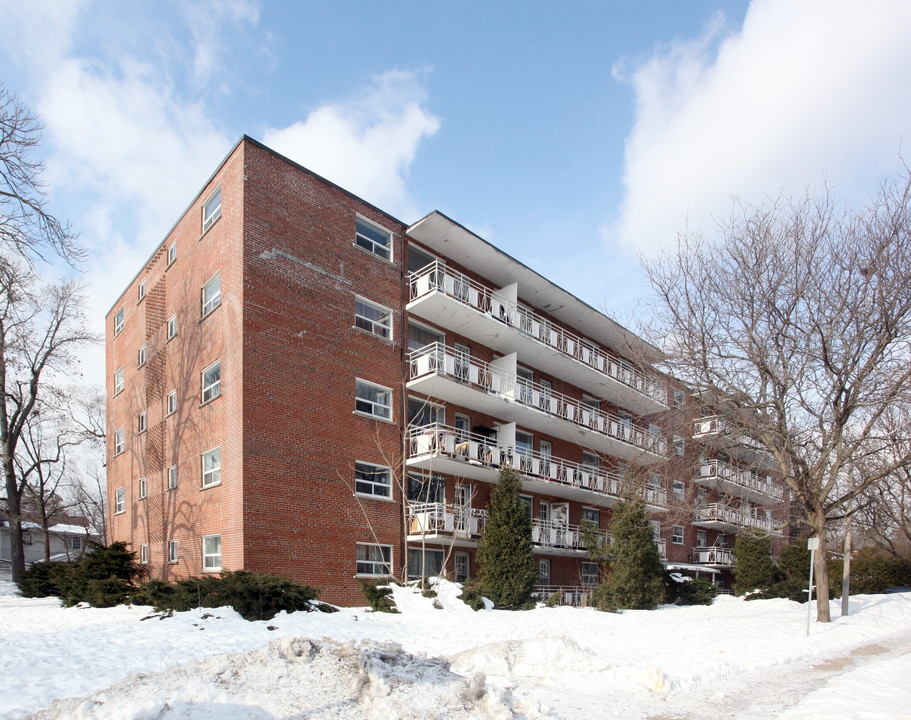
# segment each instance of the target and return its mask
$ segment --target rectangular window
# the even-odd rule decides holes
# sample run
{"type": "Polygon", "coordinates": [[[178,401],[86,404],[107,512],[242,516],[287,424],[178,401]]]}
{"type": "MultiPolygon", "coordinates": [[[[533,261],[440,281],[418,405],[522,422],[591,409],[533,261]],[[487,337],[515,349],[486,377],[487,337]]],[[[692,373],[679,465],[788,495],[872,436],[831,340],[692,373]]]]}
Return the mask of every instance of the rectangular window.
{"type": "Polygon", "coordinates": [[[460,552],[456,552],[454,555],[454,578],[456,583],[464,583],[470,578],[470,557],[468,553],[460,552]]]}
{"type": "Polygon", "coordinates": [[[600,469],[600,457],[596,454],[590,453],[583,450],[583,459],[582,463],[584,467],[589,469],[596,470],[600,469]]]}
{"type": "Polygon", "coordinates": [[[697,547],[707,547],[707,534],[705,530],[697,530],[697,547]]]}
{"type": "Polygon", "coordinates": [[[123,391],[124,387],[124,371],[123,366],[114,372],[113,381],[113,385],[114,395],[116,395],[123,391]]]}
{"type": "Polygon", "coordinates": [[[391,332],[391,311],[383,307],[362,299],[356,297],[355,302],[355,326],[370,333],[386,339],[390,338],[391,332]]]}
{"type": "Polygon", "coordinates": [[[167,261],[168,267],[175,262],[177,257],[177,247],[176,241],[168,247],[167,254],[167,261]]]}
{"type": "Polygon", "coordinates": [[[169,543],[168,562],[173,564],[178,562],[178,556],[177,541],[172,539],[169,543]]]}
{"type": "Polygon", "coordinates": [[[142,433],[146,431],[147,427],[147,415],[145,411],[138,416],[137,423],[137,434],[142,433]]]}
{"type": "Polygon", "coordinates": [[[360,462],[355,462],[355,490],[357,494],[387,498],[391,497],[391,468],[360,462]]]}
{"type": "Polygon", "coordinates": [[[662,485],[662,479],[660,474],[649,472],[648,475],[648,484],[650,489],[661,489],[662,485]]]}
{"type": "Polygon", "coordinates": [[[413,579],[424,577],[439,577],[443,573],[444,553],[442,550],[434,550],[427,548],[409,548],[408,553],[408,577],[413,579]]]}
{"type": "Polygon", "coordinates": [[[695,507],[700,507],[706,503],[707,493],[705,489],[706,488],[698,487],[697,490],[695,502],[695,507]]]}
{"type": "Polygon", "coordinates": [[[139,479],[139,498],[142,499],[146,498],[147,494],[147,477],[143,477],[139,479]]]}
{"type": "Polygon", "coordinates": [[[360,575],[383,576],[392,575],[392,545],[385,545],[363,544],[358,543],[356,557],[356,574],[360,575]]]}
{"type": "Polygon", "coordinates": [[[220,270],[203,286],[201,291],[202,311],[202,317],[205,317],[220,305],[221,286],[220,277],[220,270]]]}
{"type": "Polygon", "coordinates": [[[672,543],[675,545],[684,545],[684,527],[679,525],[674,525],[672,529],[672,543]]]}
{"type": "Polygon", "coordinates": [[[219,186],[212,194],[207,201],[203,204],[202,211],[202,229],[204,233],[221,217],[221,191],[219,186]]]}
{"type": "Polygon", "coordinates": [[[167,322],[167,340],[173,339],[177,334],[177,319],[175,314],[170,317],[167,322]]]}
{"type": "Polygon", "coordinates": [[[115,490],[115,514],[120,514],[125,512],[125,487],[120,487],[115,490]]]}
{"type": "Polygon", "coordinates": [[[144,280],[139,283],[138,290],[138,301],[143,300],[146,295],[146,281],[144,280]]]}
{"type": "Polygon", "coordinates": [[[392,415],[391,407],[392,391],[387,388],[356,379],[356,388],[355,411],[384,419],[391,419],[392,415]]]}
{"type": "Polygon", "coordinates": [[[677,456],[683,456],[685,448],[685,442],[683,438],[674,434],[673,441],[674,454],[677,456]]]}
{"type": "Polygon", "coordinates": [[[673,492],[676,497],[680,499],[684,499],[685,495],[685,486],[683,482],[678,480],[673,480],[673,492]]]}
{"type": "Polygon", "coordinates": [[[140,548],[140,562],[143,564],[149,564],[149,544],[142,544],[140,548]]]}
{"type": "Polygon", "coordinates": [[[596,527],[600,527],[600,512],[597,508],[583,507],[582,512],[582,521],[590,523],[596,527]]]}
{"type": "Polygon", "coordinates": [[[409,473],[407,490],[408,500],[415,503],[440,503],[444,502],[446,481],[442,475],[434,474],[427,476],[416,473],[409,473]]]}
{"type": "Polygon", "coordinates": [[[209,487],[220,484],[220,468],[221,464],[220,453],[220,448],[216,448],[202,454],[202,487],[209,487]]]}
{"type": "Polygon", "coordinates": [[[594,562],[582,562],[582,584],[586,587],[591,587],[597,585],[599,579],[598,564],[594,562]]]}
{"type": "Polygon", "coordinates": [[[679,390],[673,390],[673,408],[680,410],[684,409],[684,396],[683,391],[679,390]]]}
{"type": "Polygon", "coordinates": [[[391,259],[392,234],[383,228],[365,219],[358,217],[356,221],[356,236],[355,243],[359,246],[387,260],[391,259]]]}
{"type": "Polygon", "coordinates": [[[115,313],[114,318],[114,337],[118,336],[124,327],[124,309],[122,308],[115,313]]]}
{"type": "Polygon", "coordinates": [[[203,537],[203,572],[220,572],[222,567],[221,548],[221,535],[210,535],[203,537]]]}
{"type": "Polygon", "coordinates": [[[177,473],[177,465],[173,465],[168,468],[168,489],[172,490],[177,488],[177,482],[178,478],[177,473]]]}
{"type": "Polygon", "coordinates": [[[115,431],[114,436],[114,455],[118,455],[124,452],[125,446],[125,442],[124,438],[125,436],[123,426],[115,431]]]}
{"type": "Polygon", "coordinates": [[[202,404],[220,396],[220,361],[217,361],[202,371],[202,404]]]}
{"type": "Polygon", "coordinates": [[[79,550],[82,546],[80,538],[76,537],[71,539],[71,549],[75,550],[79,550]]]}
{"type": "Polygon", "coordinates": [[[177,395],[176,390],[172,390],[167,396],[167,415],[170,415],[176,412],[177,408],[177,395]]]}
{"type": "Polygon", "coordinates": [[[145,364],[146,360],[146,345],[144,344],[139,348],[138,353],[138,366],[141,367],[145,364]]]}

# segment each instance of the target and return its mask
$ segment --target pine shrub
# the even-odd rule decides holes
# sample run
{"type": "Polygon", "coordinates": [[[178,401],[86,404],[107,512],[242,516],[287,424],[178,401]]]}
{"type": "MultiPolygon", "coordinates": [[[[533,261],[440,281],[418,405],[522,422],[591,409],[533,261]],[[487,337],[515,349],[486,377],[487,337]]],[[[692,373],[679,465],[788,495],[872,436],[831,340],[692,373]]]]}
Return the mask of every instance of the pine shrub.
{"type": "Polygon", "coordinates": [[[735,558],[733,591],[737,595],[744,595],[754,590],[768,588],[774,583],[774,565],[771,555],[771,541],[768,535],[742,533],[737,537],[733,552],[735,558]]]}
{"type": "Polygon", "coordinates": [[[531,524],[527,507],[520,497],[521,480],[517,472],[504,467],[500,472],[497,485],[492,489],[487,506],[487,518],[484,535],[479,545],[477,556],[479,565],[479,587],[483,595],[493,601],[497,607],[505,609],[521,609],[529,605],[538,573],[533,554],[531,524]]]}
{"type": "Polygon", "coordinates": [[[72,564],[68,563],[51,561],[52,562],[39,562],[35,563],[23,573],[18,583],[18,588],[23,596],[37,598],[56,596],[60,596],[62,592],[61,588],[65,581],[65,575],[72,564]]]}
{"type": "Polygon", "coordinates": [[[911,586],[911,562],[888,555],[884,551],[874,548],[862,548],[852,558],[850,583],[852,593],[877,593],[887,588],[895,586],[911,586]]]}
{"type": "Polygon", "coordinates": [[[691,578],[682,582],[672,579],[669,572],[666,579],[667,601],[679,605],[711,605],[718,592],[718,587],[706,577],[691,578]]]}
{"type": "Polygon", "coordinates": [[[485,609],[483,598],[479,590],[475,584],[471,582],[465,582],[462,591],[458,598],[475,611],[479,611],[485,609]]]}
{"type": "Polygon", "coordinates": [[[373,582],[360,581],[362,591],[371,609],[376,612],[391,613],[400,613],[395,604],[389,579],[383,579],[373,582]]]}

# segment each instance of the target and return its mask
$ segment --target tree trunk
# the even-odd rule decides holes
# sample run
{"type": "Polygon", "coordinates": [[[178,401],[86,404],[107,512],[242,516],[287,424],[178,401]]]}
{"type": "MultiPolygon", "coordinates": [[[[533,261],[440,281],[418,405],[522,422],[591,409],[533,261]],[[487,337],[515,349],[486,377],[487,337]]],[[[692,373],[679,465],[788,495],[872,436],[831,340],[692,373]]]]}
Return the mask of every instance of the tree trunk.
{"type": "Polygon", "coordinates": [[[817,622],[830,623],[829,592],[828,572],[826,558],[826,543],[825,514],[820,510],[810,513],[810,518],[814,536],[819,540],[819,546],[815,554],[813,573],[816,587],[817,601],[817,622]]]}
{"type": "Polygon", "coordinates": [[[20,495],[15,472],[11,462],[6,462],[4,458],[3,469],[7,496],[8,518],[10,526],[10,537],[12,572],[12,582],[19,582],[25,570],[25,560],[22,527],[20,495]]]}

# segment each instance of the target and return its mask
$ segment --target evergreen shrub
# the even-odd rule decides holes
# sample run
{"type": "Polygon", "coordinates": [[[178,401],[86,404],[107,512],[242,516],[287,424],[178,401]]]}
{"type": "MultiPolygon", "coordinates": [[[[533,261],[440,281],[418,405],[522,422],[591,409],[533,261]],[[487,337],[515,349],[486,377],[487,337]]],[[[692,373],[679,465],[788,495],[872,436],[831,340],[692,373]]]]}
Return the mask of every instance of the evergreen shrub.
{"type": "Polygon", "coordinates": [[[387,578],[372,582],[360,581],[362,591],[371,609],[376,612],[393,613],[399,613],[394,601],[394,599],[390,585],[391,579],[387,578]]]}
{"type": "Polygon", "coordinates": [[[479,611],[485,609],[483,598],[477,586],[472,582],[467,582],[463,584],[462,593],[457,597],[475,611],[479,611]]]}
{"type": "Polygon", "coordinates": [[[773,584],[775,567],[771,555],[771,538],[767,535],[743,533],[737,537],[733,552],[735,558],[733,592],[740,597],[755,590],[768,588],[773,584]]]}

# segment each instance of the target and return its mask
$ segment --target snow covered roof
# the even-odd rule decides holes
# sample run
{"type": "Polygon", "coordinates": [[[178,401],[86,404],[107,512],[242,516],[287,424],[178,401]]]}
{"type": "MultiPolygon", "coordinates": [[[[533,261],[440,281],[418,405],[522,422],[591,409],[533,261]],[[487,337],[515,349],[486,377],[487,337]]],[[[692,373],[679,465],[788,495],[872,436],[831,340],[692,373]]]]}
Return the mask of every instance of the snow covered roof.
{"type": "Polygon", "coordinates": [[[88,529],[84,527],[76,525],[62,524],[63,523],[54,525],[49,528],[49,532],[57,534],[67,534],[86,535],[90,534],[88,529]]]}

